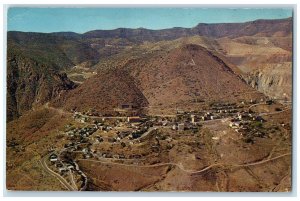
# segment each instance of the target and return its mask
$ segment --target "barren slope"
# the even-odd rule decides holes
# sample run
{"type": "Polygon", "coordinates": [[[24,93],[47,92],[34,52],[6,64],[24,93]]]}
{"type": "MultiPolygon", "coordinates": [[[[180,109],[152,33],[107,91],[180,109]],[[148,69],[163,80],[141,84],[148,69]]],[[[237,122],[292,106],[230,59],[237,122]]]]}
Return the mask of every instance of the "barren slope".
{"type": "Polygon", "coordinates": [[[188,44],[172,50],[166,54],[160,54],[159,56],[139,59],[131,62],[126,67],[132,72],[132,76],[137,78],[137,84],[149,102],[150,106],[171,106],[175,107],[182,104],[200,101],[240,100],[260,97],[261,95],[249,86],[219,58],[204,48],[200,46],[192,44],[188,44]]]}
{"type": "Polygon", "coordinates": [[[244,72],[243,76],[251,86],[271,97],[276,98],[284,98],[291,99],[292,89],[292,37],[241,37],[233,40],[226,38],[219,39],[218,42],[222,49],[225,57],[240,68],[244,72]]]}
{"type": "Polygon", "coordinates": [[[113,113],[114,108],[118,107],[122,104],[133,104],[134,107],[139,107],[146,106],[148,103],[146,99],[137,87],[135,86],[133,78],[124,71],[116,70],[110,71],[103,71],[99,73],[95,76],[87,80],[77,88],[66,93],[53,102],[55,106],[63,107],[68,110],[74,109],[81,111],[94,110],[102,114],[109,114],[113,113]]]}

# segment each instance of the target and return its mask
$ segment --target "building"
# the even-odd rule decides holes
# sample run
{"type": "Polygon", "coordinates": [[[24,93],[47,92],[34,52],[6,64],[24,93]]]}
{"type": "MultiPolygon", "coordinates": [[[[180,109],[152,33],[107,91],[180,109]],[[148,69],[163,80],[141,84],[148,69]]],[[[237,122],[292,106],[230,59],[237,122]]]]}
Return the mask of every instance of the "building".
{"type": "Polygon", "coordinates": [[[83,148],[82,151],[85,155],[86,154],[90,151],[86,148],[83,148]]]}
{"type": "Polygon", "coordinates": [[[141,118],[138,116],[135,116],[131,117],[127,117],[127,122],[132,123],[136,123],[141,121],[141,118]]]}
{"type": "Polygon", "coordinates": [[[128,110],[133,109],[133,104],[121,104],[120,108],[123,109],[127,109],[128,110]]]}
{"type": "Polygon", "coordinates": [[[230,122],[229,125],[229,127],[234,128],[235,128],[235,129],[240,127],[241,125],[241,123],[239,122],[230,122]]]}
{"type": "Polygon", "coordinates": [[[58,160],[58,156],[57,155],[53,153],[53,154],[50,155],[49,160],[52,162],[56,162],[58,160]]]}
{"type": "Polygon", "coordinates": [[[191,117],[191,123],[194,124],[196,123],[196,116],[192,114],[191,117]]]}
{"type": "Polygon", "coordinates": [[[184,111],[180,109],[177,109],[176,112],[176,114],[184,114],[184,111]]]}
{"type": "Polygon", "coordinates": [[[185,128],[185,124],[184,123],[180,123],[179,125],[178,123],[178,131],[183,131],[185,128]]]}

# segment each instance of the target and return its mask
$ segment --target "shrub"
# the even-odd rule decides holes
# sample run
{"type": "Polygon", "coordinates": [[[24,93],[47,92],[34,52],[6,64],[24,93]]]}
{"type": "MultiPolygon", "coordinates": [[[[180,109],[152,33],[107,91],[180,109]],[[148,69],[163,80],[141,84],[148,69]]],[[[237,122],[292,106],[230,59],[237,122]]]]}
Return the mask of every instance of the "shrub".
{"type": "Polygon", "coordinates": [[[257,127],[258,128],[262,128],[263,125],[262,122],[256,121],[254,123],[253,121],[251,125],[253,128],[257,127]]]}

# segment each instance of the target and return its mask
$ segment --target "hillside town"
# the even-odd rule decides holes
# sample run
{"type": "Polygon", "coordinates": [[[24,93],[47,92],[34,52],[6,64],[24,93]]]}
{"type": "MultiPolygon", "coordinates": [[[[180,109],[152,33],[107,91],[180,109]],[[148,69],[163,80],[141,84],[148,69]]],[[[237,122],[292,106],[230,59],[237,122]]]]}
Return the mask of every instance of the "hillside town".
{"type": "Polygon", "coordinates": [[[112,192],[118,191],[169,192],[294,192],[293,161],[295,131],[293,127],[295,122],[294,99],[294,62],[296,9],[293,5],[257,8],[246,5],[233,9],[221,5],[217,8],[200,6],[140,8],[93,6],[93,8],[69,5],[49,7],[7,5],[4,10],[5,60],[4,66],[6,79],[5,109],[5,168],[4,185],[8,194],[14,191],[30,192],[43,191],[89,191],[112,192]]]}
{"type": "MultiPolygon", "coordinates": [[[[65,125],[65,129],[59,132],[64,135],[62,147],[51,147],[49,151],[47,164],[51,170],[57,173],[67,181],[75,186],[75,190],[86,190],[88,183],[88,178],[79,167],[77,163],[80,160],[113,161],[113,162],[140,165],[146,165],[150,162],[144,159],[148,155],[136,153],[131,151],[121,151],[126,149],[125,148],[137,146],[144,143],[146,138],[149,144],[153,153],[159,153],[172,148],[176,139],[169,136],[160,136],[159,130],[164,129],[168,129],[181,135],[185,133],[197,134],[208,123],[216,122],[226,124],[228,128],[235,132],[238,137],[242,139],[247,143],[255,143],[254,138],[257,137],[263,138],[267,135],[262,126],[266,121],[263,116],[251,110],[251,107],[258,105],[270,105],[275,104],[273,100],[259,101],[251,101],[247,102],[235,103],[214,103],[209,105],[209,109],[201,111],[187,111],[177,110],[173,117],[153,116],[124,116],[100,117],[88,112],[73,111],[73,116],[74,124],[69,124],[65,125]],[[118,151],[114,152],[115,148],[119,146],[118,151]],[[165,142],[168,146],[162,146],[165,142]],[[156,140],[149,140],[152,138],[156,140]]],[[[221,137],[212,137],[213,141],[221,137]]],[[[126,107],[126,110],[131,110],[131,107],[126,107]]]]}

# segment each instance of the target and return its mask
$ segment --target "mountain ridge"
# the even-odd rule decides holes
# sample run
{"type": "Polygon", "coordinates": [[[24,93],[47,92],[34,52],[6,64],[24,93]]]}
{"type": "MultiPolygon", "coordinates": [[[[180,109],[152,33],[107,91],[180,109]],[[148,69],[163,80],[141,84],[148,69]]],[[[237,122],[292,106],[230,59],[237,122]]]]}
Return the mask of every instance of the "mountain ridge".
{"type": "MultiPolygon", "coordinates": [[[[283,32],[287,30],[292,27],[292,17],[287,18],[277,19],[259,19],[252,21],[240,22],[236,23],[232,22],[226,23],[199,23],[195,26],[190,28],[178,27],[159,29],[137,28],[129,28],[103,29],[98,29],[92,30],[82,33],[78,33],[70,31],[55,32],[47,33],[40,33],[56,36],[63,36],[72,38],[109,38],[113,37],[126,38],[141,35],[144,37],[149,36],[152,40],[155,39],[161,40],[164,39],[171,39],[187,36],[199,35],[201,36],[224,37],[228,36],[235,37],[241,36],[243,34],[246,36],[255,35],[258,32],[265,29],[270,29],[270,25],[279,24],[283,25],[285,27],[274,28],[268,31],[279,30],[283,32]],[[252,25],[259,26],[258,30],[252,29],[251,28],[252,25]],[[171,32],[176,32],[176,31],[181,33],[171,35],[167,35],[171,32]],[[219,33],[221,29],[225,29],[223,33],[219,33]],[[247,31],[248,34],[242,33],[240,31],[247,31]],[[250,35],[249,34],[249,30],[252,31],[250,35]]],[[[32,34],[40,32],[8,31],[8,34],[16,32],[32,34]]],[[[270,35],[272,32],[266,32],[265,35],[270,35]]],[[[285,35],[290,33],[285,32],[285,35]]]]}

